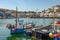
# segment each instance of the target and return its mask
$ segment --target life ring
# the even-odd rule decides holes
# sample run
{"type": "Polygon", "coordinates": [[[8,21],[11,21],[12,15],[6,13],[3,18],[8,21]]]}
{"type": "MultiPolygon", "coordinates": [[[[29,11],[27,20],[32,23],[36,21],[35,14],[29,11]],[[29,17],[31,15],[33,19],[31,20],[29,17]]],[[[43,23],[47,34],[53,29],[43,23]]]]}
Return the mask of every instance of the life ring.
{"type": "Polygon", "coordinates": [[[55,38],[59,38],[60,36],[60,34],[55,34],[53,35],[55,38]]]}

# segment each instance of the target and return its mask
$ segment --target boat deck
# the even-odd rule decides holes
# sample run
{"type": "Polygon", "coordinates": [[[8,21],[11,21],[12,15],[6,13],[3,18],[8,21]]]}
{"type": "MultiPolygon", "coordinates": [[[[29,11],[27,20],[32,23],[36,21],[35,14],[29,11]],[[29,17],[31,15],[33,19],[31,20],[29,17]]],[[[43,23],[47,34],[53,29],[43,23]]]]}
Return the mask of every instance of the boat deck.
{"type": "Polygon", "coordinates": [[[53,29],[51,25],[48,26],[39,28],[36,28],[36,30],[31,32],[34,33],[31,35],[35,36],[36,40],[43,40],[47,39],[45,40],[49,39],[48,33],[49,35],[50,31],[51,33],[53,29]]]}

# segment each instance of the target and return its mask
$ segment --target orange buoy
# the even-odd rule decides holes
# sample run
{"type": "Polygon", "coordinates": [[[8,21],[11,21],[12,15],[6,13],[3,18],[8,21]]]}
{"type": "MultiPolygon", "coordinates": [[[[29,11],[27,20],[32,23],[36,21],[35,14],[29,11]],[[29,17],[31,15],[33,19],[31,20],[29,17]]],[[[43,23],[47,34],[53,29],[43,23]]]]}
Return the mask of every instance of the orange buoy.
{"type": "Polygon", "coordinates": [[[54,34],[53,36],[56,38],[60,37],[60,34],[54,34]]]}

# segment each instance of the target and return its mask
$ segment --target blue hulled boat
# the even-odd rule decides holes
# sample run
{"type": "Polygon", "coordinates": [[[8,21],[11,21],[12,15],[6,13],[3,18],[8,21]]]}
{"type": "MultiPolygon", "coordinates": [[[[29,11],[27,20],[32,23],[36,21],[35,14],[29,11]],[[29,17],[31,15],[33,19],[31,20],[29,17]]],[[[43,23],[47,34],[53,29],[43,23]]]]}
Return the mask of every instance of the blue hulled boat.
{"type": "Polygon", "coordinates": [[[16,17],[15,24],[14,25],[10,24],[7,24],[6,27],[11,30],[10,31],[11,34],[20,33],[24,33],[25,32],[24,29],[25,31],[24,27],[23,22],[21,19],[20,22],[18,17],[17,13],[18,15],[17,10],[17,6],[16,9],[16,17]]]}

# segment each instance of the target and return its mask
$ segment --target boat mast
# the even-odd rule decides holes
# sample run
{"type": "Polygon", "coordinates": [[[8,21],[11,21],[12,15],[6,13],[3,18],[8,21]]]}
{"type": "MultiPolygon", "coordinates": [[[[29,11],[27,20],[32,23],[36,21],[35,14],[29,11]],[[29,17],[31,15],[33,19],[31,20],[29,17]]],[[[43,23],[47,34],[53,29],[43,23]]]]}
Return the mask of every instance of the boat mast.
{"type": "MultiPolygon", "coordinates": [[[[55,22],[55,11],[53,7],[54,18],[53,22],[55,22]]],[[[55,27],[55,25],[52,26],[54,26],[54,30],[56,30],[55,27]]]]}
{"type": "Polygon", "coordinates": [[[16,28],[17,26],[17,22],[18,14],[17,16],[18,13],[17,12],[18,8],[16,6],[16,28]]]}

